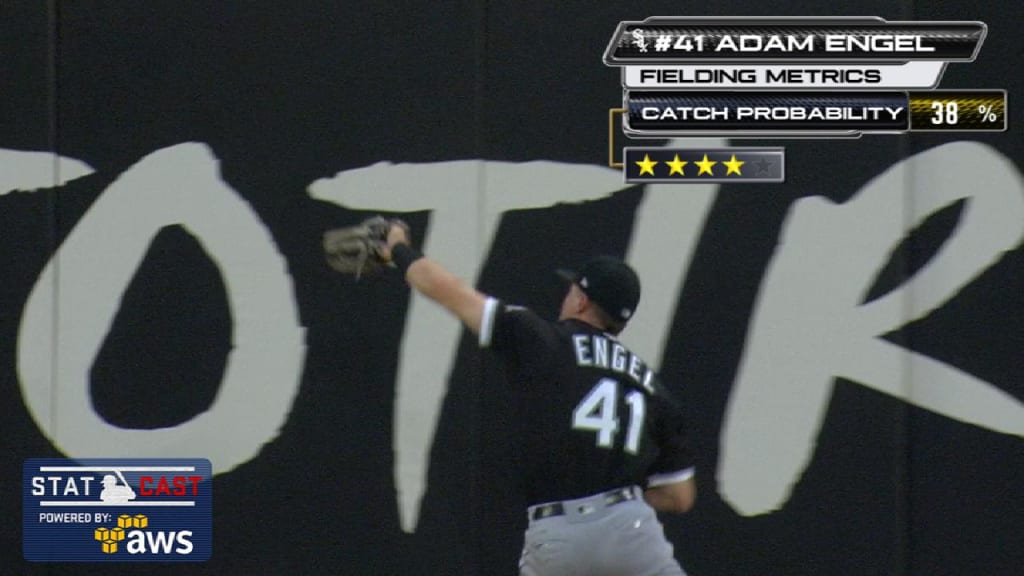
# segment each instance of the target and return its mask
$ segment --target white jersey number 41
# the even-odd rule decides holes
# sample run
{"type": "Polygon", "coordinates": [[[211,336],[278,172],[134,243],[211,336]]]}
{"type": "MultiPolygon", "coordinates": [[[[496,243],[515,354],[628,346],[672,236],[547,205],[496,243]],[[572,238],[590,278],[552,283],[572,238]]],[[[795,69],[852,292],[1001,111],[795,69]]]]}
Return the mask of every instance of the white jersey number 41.
{"type": "MultiPolygon", "coordinates": [[[[611,449],[614,443],[614,438],[619,429],[618,409],[619,405],[619,382],[610,378],[602,378],[577,405],[573,412],[573,429],[590,430],[597,432],[596,445],[602,448],[611,449]]],[[[638,391],[634,390],[625,395],[624,401],[630,408],[629,422],[624,449],[627,453],[636,454],[639,448],[640,435],[645,415],[645,396],[638,391]]]]}

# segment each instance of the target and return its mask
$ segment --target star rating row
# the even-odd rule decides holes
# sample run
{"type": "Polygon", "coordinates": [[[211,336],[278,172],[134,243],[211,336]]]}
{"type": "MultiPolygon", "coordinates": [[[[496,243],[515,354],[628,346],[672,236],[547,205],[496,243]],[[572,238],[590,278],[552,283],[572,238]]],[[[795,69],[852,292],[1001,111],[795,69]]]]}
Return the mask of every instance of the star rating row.
{"type": "MultiPolygon", "coordinates": [[[[737,159],[734,153],[728,161],[717,161],[709,160],[708,155],[704,153],[702,161],[692,162],[698,170],[697,176],[706,174],[710,177],[714,175],[712,168],[717,164],[722,163],[726,168],[726,176],[731,174],[742,175],[741,168],[746,162],[737,159]]],[[[669,169],[668,176],[676,175],[685,176],[684,167],[691,162],[679,159],[679,154],[675,154],[672,160],[663,162],[669,169]]],[[[634,163],[640,168],[639,175],[649,174],[655,176],[654,167],[662,162],[651,160],[648,154],[645,154],[643,159],[634,163]]]]}
{"type": "Polygon", "coordinates": [[[696,183],[701,182],[784,182],[784,149],[780,147],[744,147],[689,149],[674,149],[654,147],[625,147],[622,165],[626,182],[696,183]]]}

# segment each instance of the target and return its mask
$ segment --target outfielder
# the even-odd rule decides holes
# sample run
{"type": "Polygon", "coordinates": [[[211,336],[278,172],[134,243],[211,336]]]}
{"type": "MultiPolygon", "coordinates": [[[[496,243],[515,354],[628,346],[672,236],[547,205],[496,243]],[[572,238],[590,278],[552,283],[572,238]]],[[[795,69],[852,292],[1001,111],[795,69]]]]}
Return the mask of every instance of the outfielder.
{"type": "Polygon", "coordinates": [[[412,247],[405,223],[377,218],[358,227],[328,232],[324,239],[329,263],[337,269],[359,275],[387,263],[398,268],[413,288],[436,302],[458,317],[478,337],[480,346],[492,350],[505,360],[510,380],[518,395],[520,471],[527,501],[529,522],[520,563],[521,576],[683,576],[655,511],[681,513],[691,509],[695,498],[694,463],[688,448],[679,409],[647,364],[615,338],[634,314],[640,295],[640,283],[634,271],[619,259],[598,256],[576,272],[558,271],[570,283],[556,323],[543,320],[528,309],[509,305],[474,289],[412,247]]]}

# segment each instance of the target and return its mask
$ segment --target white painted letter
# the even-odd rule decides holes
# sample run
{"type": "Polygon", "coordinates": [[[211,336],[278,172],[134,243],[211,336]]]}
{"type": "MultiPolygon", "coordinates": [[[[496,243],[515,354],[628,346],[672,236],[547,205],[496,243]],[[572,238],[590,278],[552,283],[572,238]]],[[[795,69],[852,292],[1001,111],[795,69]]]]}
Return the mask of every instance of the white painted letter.
{"type": "Polygon", "coordinates": [[[20,381],[28,411],[55,446],[70,457],[207,457],[216,473],[229,470],[255,456],[263,445],[276,437],[289,412],[298,388],[305,348],[291,281],[270,233],[247,204],[219,178],[217,160],[203,144],[182,144],[153,153],[125,172],[91,206],[44,269],[28,299],[20,325],[17,358],[20,381]],[[193,234],[222,274],[234,323],[233,350],[229,353],[224,379],[210,409],[186,423],[154,430],[125,429],[109,424],[95,413],[89,394],[88,373],[118,310],[121,295],[145,256],[151,238],[164,226],[180,225],[193,234]]]}
{"type": "Polygon", "coordinates": [[[1024,407],[1014,397],[963,371],[885,341],[878,337],[926,315],[949,300],[1024,238],[1024,186],[1014,164],[993,149],[977,143],[958,142],[936,148],[900,162],[875,179],[846,204],[836,205],[819,197],[801,199],[792,207],[779,248],[767,271],[748,333],[747,345],[724,419],[718,472],[719,492],[740,514],[753,515],[781,508],[810,460],[836,376],[848,379],[956,420],[1009,434],[1024,435],[1024,407]],[[958,226],[934,258],[904,284],[876,301],[862,304],[871,281],[901,238],[930,214],[961,199],[968,200],[958,226]]]}

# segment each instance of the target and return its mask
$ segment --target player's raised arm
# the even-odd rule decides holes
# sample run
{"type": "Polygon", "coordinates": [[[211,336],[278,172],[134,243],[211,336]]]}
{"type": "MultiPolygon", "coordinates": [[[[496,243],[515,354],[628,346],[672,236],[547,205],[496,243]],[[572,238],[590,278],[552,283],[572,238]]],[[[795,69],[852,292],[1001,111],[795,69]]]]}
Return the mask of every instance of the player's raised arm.
{"type": "Polygon", "coordinates": [[[408,231],[404,226],[393,222],[387,236],[386,247],[382,257],[393,262],[404,275],[405,279],[414,289],[443,306],[457,317],[475,334],[479,334],[486,300],[486,296],[450,272],[440,264],[423,256],[419,251],[411,247],[408,231]]]}

